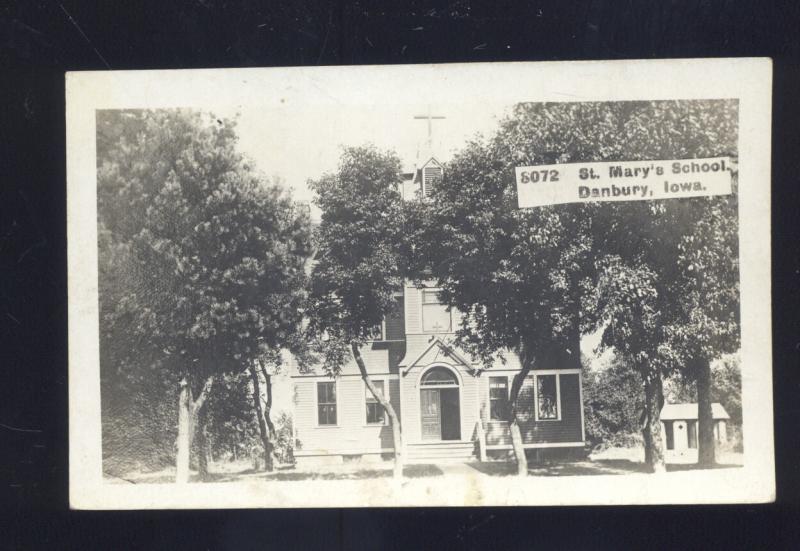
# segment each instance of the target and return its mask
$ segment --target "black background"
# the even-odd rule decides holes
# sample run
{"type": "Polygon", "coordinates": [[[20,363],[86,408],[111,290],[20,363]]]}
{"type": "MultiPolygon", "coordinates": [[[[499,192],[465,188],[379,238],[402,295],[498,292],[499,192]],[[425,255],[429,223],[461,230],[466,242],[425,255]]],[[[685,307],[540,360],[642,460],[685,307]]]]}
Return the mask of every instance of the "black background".
{"type": "Polygon", "coordinates": [[[800,403],[798,306],[800,263],[797,226],[799,165],[798,147],[800,84],[800,9],[796,2],[676,1],[612,0],[529,2],[494,1],[406,2],[400,8],[385,2],[292,2],[265,4],[244,0],[181,0],[144,3],[112,1],[95,2],[0,2],[0,404],[0,548],[286,549],[310,547],[376,549],[440,549],[797,548],[800,544],[798,505],[800,473],[800,403]],[[68,505],[64,71],[73,70],[184,68],[443,62],[700,57],[769,56],[774,60],[772,229],[774,365],[778,503],[764,506],[428,509],[135,512],[69,512],[68,505]]]}

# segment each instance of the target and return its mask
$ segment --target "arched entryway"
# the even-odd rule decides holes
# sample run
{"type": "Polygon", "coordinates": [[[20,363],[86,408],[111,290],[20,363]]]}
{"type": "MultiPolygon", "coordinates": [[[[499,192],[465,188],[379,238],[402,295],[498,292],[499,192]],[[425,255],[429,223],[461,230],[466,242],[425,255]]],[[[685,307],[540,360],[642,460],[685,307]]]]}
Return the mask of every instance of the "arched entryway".
{"type": "Polygon", "coordinates": [[[461,440],[460,413],[460,387],[458,375],[451,369],[445,366],[439,365],[428,368],[422,375],[420,381],[420,411],[422,427],[422,439],[431,441],[446,440],[461,440]]]}

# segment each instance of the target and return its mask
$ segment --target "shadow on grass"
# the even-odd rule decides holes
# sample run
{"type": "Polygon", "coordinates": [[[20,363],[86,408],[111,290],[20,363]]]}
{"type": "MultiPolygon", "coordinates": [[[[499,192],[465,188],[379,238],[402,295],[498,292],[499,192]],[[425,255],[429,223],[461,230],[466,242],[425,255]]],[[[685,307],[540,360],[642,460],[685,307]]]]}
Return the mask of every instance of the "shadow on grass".
{"type": "Polygon", "coordinates": [[[667,464],[667,472],[672,472],[696,470],[722,469],[741,468],[742,464],[730,463],[718,463],[710,467],[699,467],[695,464],[689,463],[691,464],[667,464]]]}
{"type": "MultiPolygon", "coordinates": [[[[575,476],[640,473],[648,471],[644,464],[626,460],[603,460],[599,461],[559,462],[529,464],[528,473],[535,476],[575,476]]],[[[478,471],[491,476],[508,476],[516,474],[516,466],[513,462],[505,463],[475,463],[469,465],[478,471]]]]}
{"type": "MultiPolygon", "coordinates": [[[[392,477],[392,467],[377,468],[373,467],[359,468],[354,466],[346,470],[300,471],[289,468],[282,468],[270,473],[248,469],[236,472],[200,474],[192,475],[191,482],[232,482],[245,480],[278,481],[347,480],[388,479],[392,477]]],[[[571,476],[620,475],[650,472],[645,463],[624,459],[599,459],[588,461],[538,463],[529,465],[528,474],[535,476],[571,476]]],[[[464,465],[486,475],[499,477],[516,475],[516,465],[512,462],[472,462],[464,465]]],[[[159,473],[134,479],[117,477],[105,472],[109,482],[140,484],[162,484],[174,482],[174,474],[159,473]]],[[[409,479],[440,476],[445,473],[439,466],[428,464],[404,466],[404,476],[409,479]]],[[[675,472],[700,470],[696,464],[667,464],[667,472],[675,472]]],[[[714,465],[711,469],[721,469],[740,468],[741,465],[733,463],[722,463],[714,465]]]]}
{"type": "MultiPolygon", "coordinates": [[[[580,476],[603,475],[619,475],[643,473],[650,473],[649,467],[644,463],[623,459],[608,459],[603,460],[568,462],[558,462],[539,464],[529,464],[528,474],[536,476],[580,476]]],[[[468,465],[481,473],[491,476],[510,476],[516,474],[516,465],[512,462],[505,463],[501,462],[491,462],[489,463],[472,463],[468,465]]],[[[699,470],[695,464],[679,465],[667,464],[667,472],[694,470],[699,470]]],[[[741,466],[734,464],[719,464],[712,468],[735,468],[741,466]]]]}
{"type": "MultiPolygon", "coordinates": [[[[240,480],[244,477],[268,481],[344,480],[356,480],[386,478],[392,478],[392,468],[381,469],[375,468],[362,468],[344,471],[311,472],[307,471],[282,470],[269,473],[255,471],[251,469],[236,473],[217,474],[213,473],[208,475],[203,479],[197,478],[197,482],[227,482],[240,480]]],[[[434,465],[407,465],[403,469],[404,476],[408,478],[417,478],[439,476],[443,474],[442,470],[434,465]]]]}

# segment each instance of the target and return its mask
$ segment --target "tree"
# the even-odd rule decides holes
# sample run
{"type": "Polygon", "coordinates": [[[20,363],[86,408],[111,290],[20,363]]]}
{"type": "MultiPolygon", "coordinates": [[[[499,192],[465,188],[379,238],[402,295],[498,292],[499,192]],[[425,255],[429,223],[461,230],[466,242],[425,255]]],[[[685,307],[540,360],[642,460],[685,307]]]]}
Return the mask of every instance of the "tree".
{"type": "Polygon", "coordinates": [[[663,470],[658,451],[660,424],[658,413],[663,402],[660,377],[678,369],[697,382],[699,411],[699,459],[703,466],[714,462],[713,421],[711,415],[711,361],[723,354],[735,351],[739,343],[738,229],[735,158],[737,154],[738,105],[734,100],[632,102],[620,113],[617,158],[633,160],[732,156],[734,191],[731,195],[603,205],[596,222],[598,255],[605,251],[606,257],[598,272],[599,280],[631,277],[638,285],[607,284],[598,286],[604,307],[591,309],[606,326],[603,341],[605,345],[628,349],[627,354],[644,371],[647,409],[643,436],[655,444],[646,455],[656,470],[663,470]],[[647,324],[628,306],[639,302],[644,309],[643,292],[652,304],[652,320],[647,324]],[[632,331],[638,335],[634,342],[628,336],[632,331]]]}
{"type": "Polygon", "coordinates": [[[315,201],[322,211],[321,221],[316,234],[317,258],[311,274],[310,329],[320,340],[324,369],[335,377],[352,357],[367,388],[389,417],[394,443],[394,477],[402,477],[403,462],[400,420],[389,399],[378,390],[370,378],[361,350],[366,342],[376,337],[376,329],[395,306],[394,294],[402,288],[405,272],[403,205],[398,186],[400,182],[400,161],[393,152],[381,152],[370,146],[344,148],[338,170],[310,183],[316,195],[315,201]]]}
{"type": "Polygon", "coordinates": [[[601,259],[597,282],[592,295],[587,296],[587,320],[604,328],[600,345],[606,348],[613,347],[622,358],[637,371],[644,386],[644,405],[640,421],[645,453],[645,461],[654,473],[666,471],[661,435],[660,412],[664,405],[663,390],[663,374],[669,370],[671,365],[657,345],[662,334],[664,309],[671,306],[665,302],[666,297],[657,286],[657,276],[646,264],[633,267],[625,263],[617,255],[601,259]]]}
{"type": "Polygon", "coordinates": [[[249,359],[280,347],[296,333],[304,297],[304,265],[310,250],[307,214],[293,204],[285,190],[263,179],[236,150],[235,123],[187,110],[104,111],[98,112],[98,223],[125,260],[114,284],[116,294],[111,304],[101,292],[101,310],[105,311],[103,335],[112,336],[121,332],[151,344],[166,360],[159,364],[173,373],[178,385],[178,420],[176,481],[188,482],[190,452],[199,416],[217,375],[239,371],[249,359]]]}
{"type": "Polygon", "coordinates": [[[419,243],[430,243],[426,257],[447,301],[467,313],[457,336],[459,343],[489,364],[507,349],[519,354],[523,367],[512,385],[509,423],[520,475],[524,472],[524,452],[516,419],[516,401],[522,380],[535,363],[578,363],[579,326],[585,333],[603,327],[603,346],[616,348],[621,357],[640,372],[645,392],[645,414],[641,420],[648,462],[654,471],[664,470],[660,434],[663,373],[681,365],[697,374],[703,370],[685,358],[708,357],[710,352],[728,350],[736,338],[738,289],[733,276],[738,256],[730,236],[735,225],[735,196],[678,200],[553,206],[522,210],[517,208],[514,167],[524,165],[600,161],[685,158],[736,154],[736,102],[687,101],[667,102],[538,103],[517,105],[492,139],[472,142],[449,164],[444,181],[435,193],[429,230],[419,243]],[[698,264],[709,268],[703,279],[689,273],[698,264]],[[710,292],[713,306],[705,305],[701,297],[710,292]],[[720,273],[709,264],[717,260],[720,273]]]}
{"type": "Polygon", "coordinates": [[[514,376],[509,395],[508,422],[519,476],[527,475],[527,462],[518,419],[518,400],[523,382],[533,366],[580,367],[579,336],[580,297],[591,266],[591,206],[573,205],[522,210],[517,207],[514,167],[519,164],[554,162],[560,158],[561,145],[551,144],[535,134],[545,128],[555,134],[561,130],[558,123],[529,125],[521,124],[531,106],[519,106],[512,117],[503,122],[497,134],[488,140],[473,141],[447,165],[443,180],[432,194],[432,201],[415,220],[422,221],[423,228],[414,234],[423,265],[415,267],[415,271],[429,273],[441,288],[443,300],[464,314],[455,338],[456,344],[489,369],[511,353],[519,357],[522,369],[514,376]]]}
{"type": "Polygon", "coordinates": [[[275,443],[278,437],[275,426],[271,418],[271,413],[273,402],[273,395],[272,376],[280,371],[282,364],[281,350],[273,350],[270,354],[250,360],[249,370],[252,387],[253,404],[263,448],[264,468],[267,472],[272,472],[274,468],[273,456],[275,452],[275,443]],[[263,381],[264,392],[260,389],[263,381]]]}

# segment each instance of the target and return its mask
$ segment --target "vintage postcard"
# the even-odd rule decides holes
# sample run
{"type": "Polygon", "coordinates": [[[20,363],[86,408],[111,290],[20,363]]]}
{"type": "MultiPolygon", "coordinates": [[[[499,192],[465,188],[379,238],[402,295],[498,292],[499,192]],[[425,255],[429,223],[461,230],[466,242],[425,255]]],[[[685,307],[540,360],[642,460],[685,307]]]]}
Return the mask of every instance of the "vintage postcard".
{"type": "Polygon", "coordinates": [[[67,73],[70,498],[73,509],[752,503],[774,501],[770,278],[770,198],[771,62],[765,58],[67,73]]]}

